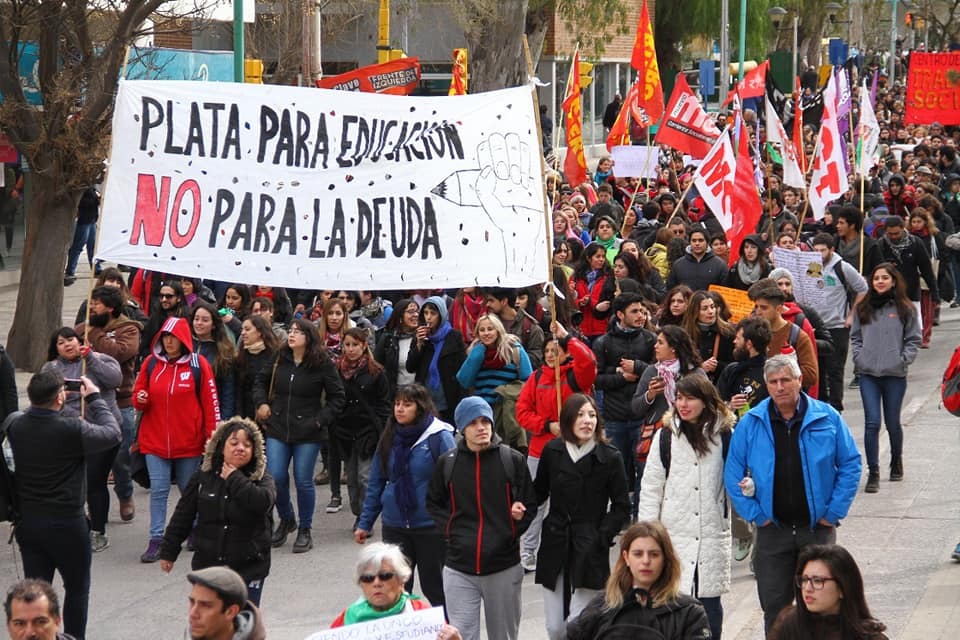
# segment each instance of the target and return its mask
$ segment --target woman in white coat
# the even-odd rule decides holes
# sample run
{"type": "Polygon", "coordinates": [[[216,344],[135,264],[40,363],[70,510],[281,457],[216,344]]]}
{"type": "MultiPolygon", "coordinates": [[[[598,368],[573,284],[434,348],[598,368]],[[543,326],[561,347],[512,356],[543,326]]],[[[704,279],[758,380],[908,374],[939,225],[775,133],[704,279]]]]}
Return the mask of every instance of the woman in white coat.
{"type": "Polygon", "coordinates": [[[679,557],[682,571],[681,590],[698,598],[706,610],[713,638],[720,639],[723,615],[720,596],[729,590],[731,570],[730,550],[731,546],[730,517],[731,508],[727,500],[723,482],[724,459],[734,419],[710,381],[702,374],[692,374],[677,380],[675,407],[665,414],[663,426],[654,437],[642,478],[638,520],[659,520],[667,527],[679,557]]]}

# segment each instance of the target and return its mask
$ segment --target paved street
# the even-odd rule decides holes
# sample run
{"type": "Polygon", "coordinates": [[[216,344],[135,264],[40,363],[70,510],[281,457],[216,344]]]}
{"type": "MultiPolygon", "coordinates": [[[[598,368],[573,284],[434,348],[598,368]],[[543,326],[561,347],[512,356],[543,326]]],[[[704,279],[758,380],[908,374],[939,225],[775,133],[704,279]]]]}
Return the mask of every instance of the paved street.
{"type": "MultiPolygon", "coordinates": [[[[868,601],[877,617],[888,625],[891,639],[917,639],[956,638],[960,615],[960,565],[952,564],[949,555],[960,536],[960,464],[960,421],[939,407],[939,380],[944,365],[960,339],[960,310],[944,309],[942,325],[935,330],[932,349],[923,351],[911,371],[905,406],[905,481],[891,484],[884,469],[879,494],[857,496],[851,515],[839,530],[838,541],[852,551],[864,572],[868,601]]],[[[162,639],[183,637],[188,586],[184,577],[190,561],[186,553],[168,576],[156,565],[140,565],[138,558],[147,541],[148,493],[137,489],[137,518],[130,524],[121,523],[114,502],[108,527],[109,549],[94,556],[88,637],[93,640],[144,637],[162,639]]],[[[322,509],[329,498],[329,489],[320,487],[314,529],[315,548],[308,554],[293,556],[288,545],[274,553],[272,573],[265,586],[263,607],[269,638],[298,639],[327,626],[339,611],[360,593],[353,580],[353,563],[357,549],[349,531],[354,516],[346,512],[328,516],[322,509]]],[[[726,612],[724,638],[762,639],[762,620],[754,584],[745,563],[736,563],[732,591],[723,599],[726,612]]],[[[520,637],[526,640],[545,638],[540,591],[529,575],[524,582],[524,616],[520,637]]],[[[12,319],[16,296],[16,272],[0,272],[0,335],[5,339],[12,319]]],[[[5,589],[18,578],[21,568],[13,546],[0,545],[0,589],[5,589]]],[[[85,265],[76,284],[66,290],[64,318],[69,325],[87,289],[85,265]]],[[[846,418],[862,444],[862,414],[858,392],[848,390],[846,418]]],[[[25,389],[29,374],[17,374],[21,389],[25,389]]],[[[880,452],[883,460],[889,453],[885,442],[880,452]]],[[[177,495],[172,491],[170,510],[177,495]]]]}

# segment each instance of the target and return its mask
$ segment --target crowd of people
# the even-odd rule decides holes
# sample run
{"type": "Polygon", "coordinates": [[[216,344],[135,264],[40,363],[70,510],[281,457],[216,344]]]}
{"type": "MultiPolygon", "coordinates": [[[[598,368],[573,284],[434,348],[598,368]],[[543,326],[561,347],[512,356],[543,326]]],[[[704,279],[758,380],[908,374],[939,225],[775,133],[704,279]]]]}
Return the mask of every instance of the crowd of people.
{"type": "MultiPolygon", "coordinates": [[[[732,257],[720,222],[689,186],[693,169],[666,148],[656,180],[620,178],[610,157],[601,159],[591,180],[574,188],[553,171],[546,178],[553,209],[553,300],[540,287],[405,291],[311,291],[209,281],[173,274],[103,267],[74,327],[62,327],[50,339],[49,362],[29,382],[30,409],[5,408],[22,515],[16,531],[27,577],[50,581],[58,570],[64,581],[63,629],[73,638],[85,638],[91,555],[108,549],[109,477],[124,520],[134,519],[133,483],[150,487],[149,537],[140,559],[169,573],[185,547],[191,553],[191,633],[210,597],[249,635],[192,637],[263,637],[259,606],[275,552],[293,535],[292,553],[310,552],[315,511],[340,512],[345,484],[354,540],[363,545],[355,576],[363,595],[332,623],[343,626],[435,605],[446,608],[441,638],[479,639],[481,602],[489,639],[516,639],[522,612],[520,586],[527,571],[542,588],[546,633],[552,640],[632,637],[650,627],[666,638],[721,638],[723,627],[721,596],[730,589],[732,547],[737,561],[750,560],[768,638],[882,638],[884,627],[868,610],[858,567],[835,534],[859,491],[864,464],[843,413],[845,390],[858,389],[864,406],[865,493],[879,492],[882,480],[899,481],[910,471],[900,416],[909,365],[930,342],[942,302],[959,307],[960,229],[960,128],[902,125],[903,87],[880,88],[881,160],[868,176],[851,176],[851,190],[815,220],[800,190],[783,185],[776,166],[764,187],[764,216],[732,257]],[[771,248],[820,253],[822,297],[798,305],[799,275],[776,264],[771,248]],[[741,290],[755,306],[752,314],[732,321],[730,304],[712,285],[741,290]],[[890,459],[879,460],[881,424],[888,431],[890,459]],[[170,518],[166,502],[174,480],[181,494],[170,518]],[[378,518],[383,542],[370,544],[378,518]],[[855,377],[843,379],[849,353],[855,377]],[[414,570],[424,597],[412,594],[414,570]]],[[[10,590],[5,604],[9,628],[60,622],[59,598],[45,583],[28,581],[10,590]]],[[[748,117],[752,135],[764,136],[764,126],[748,117]]]]}

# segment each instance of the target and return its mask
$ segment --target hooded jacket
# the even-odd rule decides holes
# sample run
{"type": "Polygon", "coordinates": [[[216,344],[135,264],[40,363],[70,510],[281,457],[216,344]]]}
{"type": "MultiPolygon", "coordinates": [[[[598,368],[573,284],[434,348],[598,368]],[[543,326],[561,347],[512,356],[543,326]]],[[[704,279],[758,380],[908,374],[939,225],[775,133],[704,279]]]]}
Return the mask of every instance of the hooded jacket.
{"type": "MultiPolygon", "coordinates": [[[[555,437],[549,428],[550,422],[559,422],[556,387],[556,373],[553,367],[545,364],[525,381],[517,400],[516,409],[516,418],[522,428],[529,432],[528,455],[538,459],[544,446],[555,437]]],[[[560,366],[561,404],[574,393],[589,393],[597,376],[597,364],[593,352],[585,345],[574,337],[568,337],[563,347],[569,356],[560,366]]]]}
{"type": "MultiPolygon", "coordinates": [[[[746,262],[744,255],[744,251],[745,247],[748,242],[758,248],[758,262],[766,245],[758,234],[750,234],[745,237],[739,248],[739,260],[731,266],[727,273],[724,286],[746,291],[756,280],[752,282],[746,282],[741,278],[738,267],[740,262],[746,262]]],[[[772,268],[768,262],[758,273],[758,280],[768,276],[772,268]]]]}
{"type": "MultiPolygon", "coordinates": [[[[811,398],[806,398],[807,407],[801,422],[799,437],[800,454],[811,530],[821,518],[835,526],[848,512],[857,491],[862,468],[861,457],[849,428],[835,409],[828,404],[811,398]]],[[[724,484],[737,512],[745,520],[759,525],[767,521],[777,525],[774,515],[774,477],[776,461],[774,437],[770,414],[770,398],[753,407],[742,417],[731,439],[730,447],[724,470],[724,484]],[[749,469],[754,479],[757,493],[751,497],[744,496],[739,484],[749,469]]]]}
{"type": "MultiPolygon", "coordinates": [[[[234,619],[234,632],[230,640],[266,640],[266,632],[261,613],[258,607],[248,600],[244,606],[234,619]]],[[[188,628],[185,632],[184,639],[188,640],[192,637],[188,628]]]]}
{"type": "Polygon", "coordinates": [[[634,374],[640,376],[648,365],[655,358],[653,349],[657,336],[645,329],[626,330],[618,322],[614,321],[606,334],[595,341],[593,348],[597,361],[596,388],[604,392],[602,414],[605,420],[622,422],[638,419],[631,409],[631,402],[638,381],[628,381],[619,370],[621,358],[634,361],[634,374]]]}
{"type": "Polygon", "coordinates": [[[239,416],[219,423],[206,445],[201,466],[189,481],[165,531],[159,558],[176,562],[182,544],[193,531],[195,549],[191,563],[192,570],[198,570],[212,566],[225,565],[240,574],[246,582],[264,578],[269,574],[271,555],[272,512],[276,494],[274,480],[266,470],[266,454],[263,436],[254,422],[239,416]],[[241,423],[252,444],[252,459],[246,466],[233,472],[224,480],[220,475],[228,429],[241,423]]]}
{"type": "Polygon", "coordinates": [[[527,464],[519,452],[510,450],[513,460],[513,477],[508,477],[501,458],[500,447],[506,447],[494,432],[490,447],[475,453],[467,447],[465,439],[460,439],[455,450],[440,457],[454,456],[449,484],[445,480],[442,464],[438,463],[434,470],[427,493],[426,508],[447,542],[445,565],[453,570],[472,575],[489,575],[515,566],[520,563],[519,540],[537,514],[537,502],[527,464]],[[527,510],[518,522],[511,517],[511,505],[519,500],[527,510]]]}
{"type": "Polygon", "coordinates": [[[454,427],[434,417],[423,434],[412,446],[407,470],[414,481],[417,509],[411,513],[404,513],[395,499],[395,487],[398,477],[394,473],[392,455],[386,464],[386,473],[378,451],[375,452],[371,463],[366,495],[357,528],[370,532],[378,517],[382,516],[383,526],[408,529],[434,529],[435,523],[426,510],[426,495],[436,462],[440,455],[456,447],[454,427]]]}
{"type": "Polygon", "coordinates": [[[712,252],[712,249],[708,246],[706,252],[699,261],[693,254],[688,246],[685,255],[672,263],[670,272],[666,284],[667,291],[680,284],[684,284],[690,287],[692,291],[703,290],[708,290],[710,284],[722,285],[727,274],[727,264],[712,252]]]}
{"type": "MultiPolygon", "coordinates": [[[[453,410],[463,396],[463,390],[455,377],[466,357],[466,348],[461,334],[455,328],[447,334],[440,346],[440,354],[437,364],[443,397],[447,404],[444,414],[453,415],[453,410]]],[[[421,346],[415,337],[410,343],[405,366],[409,373],[414,373],[416,382],[427,386],[430,366],[434,353],[435,346],[428,338],[421,346]]],[[[439,310],[441,326],[447,319],[447,306],[441,297],[433,296],[423,303],[431,303],[439,310]]],[[[430,389],[431,395],[435,395],[439,390],[430,389]]]]}
{"type": "Polygon", "coordinates": [[[192,338],[187,319],[173,317],[166,320],[153,340],[149,356],[144,360],[134,387],[134,407],[143,412],[139,430],[139,444],[141,453],[156,455],[162,458],[171,459],[201,456],[204,445],[220,418],[220,412],[215,379],[212,369],[205,359],[189,352],[192,338]],[[162,335],[168,332],[179,339],[188,352],[174,361],[169,360],[163,349],[162,335]],[[191,365],[194,357],[201,373],[199,399],[191,365]],[[136,398],[141,390],[149,393],[145,402],[136,398]],[[155,361],[152,372],[148,375],[151,360],[155,361]]]}

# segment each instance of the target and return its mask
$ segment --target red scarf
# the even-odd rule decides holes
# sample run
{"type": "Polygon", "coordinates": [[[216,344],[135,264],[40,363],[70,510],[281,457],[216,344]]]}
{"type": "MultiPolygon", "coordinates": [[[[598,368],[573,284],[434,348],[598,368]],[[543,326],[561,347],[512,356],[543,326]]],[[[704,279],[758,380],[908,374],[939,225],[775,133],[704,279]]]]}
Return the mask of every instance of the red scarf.
{"type": "Polygon", "coordinates": [[[483,365],[483,369],[501,369],[505,368],[507,364],[498,353],[496,348],[491,346],[492,347],[486,347],[484,356],[483,365]]]}
{"type": "Polygon", "coordinates": [[[341,358],[339,364],[339,369],[344,379],[348,380],[352,378],[361,370],[368,366],[368,358],[365,356],[355,360],[349,360],[344,357],[341,358]]]}

